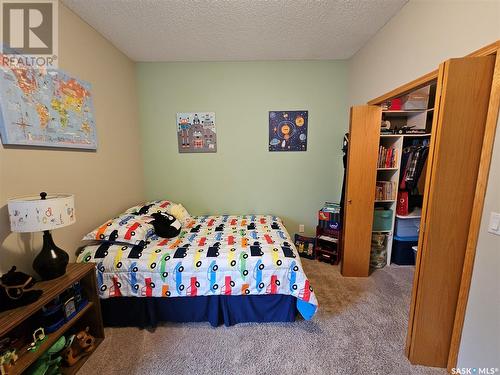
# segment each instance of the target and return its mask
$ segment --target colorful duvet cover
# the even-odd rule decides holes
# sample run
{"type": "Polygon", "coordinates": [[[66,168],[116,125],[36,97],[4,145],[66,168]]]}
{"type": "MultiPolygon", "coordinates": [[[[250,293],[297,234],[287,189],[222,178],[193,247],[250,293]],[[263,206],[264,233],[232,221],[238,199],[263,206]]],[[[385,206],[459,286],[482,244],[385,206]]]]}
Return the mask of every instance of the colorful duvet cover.
{"type": "Polygon", "coordinates": [[[259,215],[235,216],[224,215],[222,216],[202,216],[194,217],[183,228],[180,235],[174,239],[150,238],[147,243],[142,241],[134,245],[105,242],[85,247],[78,257],[78,262],[96,262],[100,297],[105,298],[125,296],[146,297],[173,297],[223,295],[253,295],[276,294],[291,295],[297,297],[297,307],[304,319],[310,319],[314,314],[318,305],[314,292],[304,272],[297,252],[282,222],[278,217],[259,215]]]}

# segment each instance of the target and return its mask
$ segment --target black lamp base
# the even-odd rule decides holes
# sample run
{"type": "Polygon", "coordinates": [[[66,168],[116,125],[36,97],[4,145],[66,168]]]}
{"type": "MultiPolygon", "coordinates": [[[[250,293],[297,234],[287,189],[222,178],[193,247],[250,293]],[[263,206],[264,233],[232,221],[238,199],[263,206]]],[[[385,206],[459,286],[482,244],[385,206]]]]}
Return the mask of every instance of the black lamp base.
{"type": "Polygon", "coordinates": [[[49,280],[54,279],[63,275],[66,273],[66,268],[69,261],[69,255],[63,250],[57,247],[54,243],[50,231],[46,230],[43,235],[43,248],[33,261],[33,268],[40,276],[44,280],[49,280]]]}

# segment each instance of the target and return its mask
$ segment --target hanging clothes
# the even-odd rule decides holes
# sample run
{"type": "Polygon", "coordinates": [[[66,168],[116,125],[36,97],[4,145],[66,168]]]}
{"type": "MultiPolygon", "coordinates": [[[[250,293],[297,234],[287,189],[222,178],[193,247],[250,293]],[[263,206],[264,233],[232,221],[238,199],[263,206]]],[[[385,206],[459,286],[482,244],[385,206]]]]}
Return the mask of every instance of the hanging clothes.
{"type": "Polygon", "coordinates": [[[342,148],[343,154],[343,162],[344,170],[342,188],[341,192],[340,209],[340,215],[341,227],[343,224],[343,218],[345,199],[346,178],[347,158],[348,150],[349,138],[349,134],[347,133],[344,135],[342,148]]]}
{"type": "Polygon", "coordinates": [[[429,153],[428,141],[425,141],[421,144],[415,144],[403,149],[401,166],[404,166],[400,175],[400,189],[411,191],[416,188],[429,153]]]}
{"type": "Polygon", "coordinates": [[[428,140],[416,141],[410,146],[403,149],[402,156],[402,160],[401,164],[402,168],[400,175],[398,198],[398,208],[399,214],[406,215],[416,207],[421,207],[423,198],[418,189],[418,184],[423,170],[426,163],[429,151],[429,145],[428,140]]]}

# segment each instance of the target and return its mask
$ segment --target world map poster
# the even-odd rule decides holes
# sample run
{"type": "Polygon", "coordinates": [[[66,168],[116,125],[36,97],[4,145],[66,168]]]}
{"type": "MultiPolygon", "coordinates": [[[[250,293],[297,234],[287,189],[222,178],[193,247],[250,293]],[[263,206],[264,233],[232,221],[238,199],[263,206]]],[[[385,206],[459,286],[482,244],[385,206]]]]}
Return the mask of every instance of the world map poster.
{"type": "Polygon", "coordinates": [[[0,136],[4,145],[16,145],[97,149],[97,142],[91,88],[90,84],[70,76],[59,70],[48,70],[0,66],[0,136]]]}
{"type": "Polygon", "coordinates": [[[301,111],[269,111],[269,151],[307,151],[307,145],[308,111],[305,110],[301,111]]]}

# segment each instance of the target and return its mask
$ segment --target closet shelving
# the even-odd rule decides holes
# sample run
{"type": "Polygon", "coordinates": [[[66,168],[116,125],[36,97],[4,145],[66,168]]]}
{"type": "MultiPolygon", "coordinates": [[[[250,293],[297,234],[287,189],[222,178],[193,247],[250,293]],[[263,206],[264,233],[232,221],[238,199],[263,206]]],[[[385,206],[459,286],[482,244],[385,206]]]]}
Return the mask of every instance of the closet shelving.
{"type": "Polygon", "coordinates": [[[414,133],[410,134],[381,134],[380,137],[383,138],[390,138],[390,137],[394,138],[401,137],[404,139],[411,138],[430,137],[431,134],[429,133],[421,133],[423,134],[417,133],[414,133]]]}
{"type": "MultiPolygon", "coordinates": [[[[413,226],[420,224],[416,261],[406,343],[406,355],[412,364],[452,368],[456,367],[458,353],[480,224],[495,131],[497,124],[499,83],[497,78],[500,72],[498,65],[500,42],[496,42],[462,58],[453,58],[442,62],[436,70],[403,85],[362,105],[350,107],[349,149],[347,154],[343,232],[343,257],[341,265],[341,275],[349,277],[365,277],[370,275],[370,266],[377,261],[377,265],[387,263],[386,238],[372,233],[374,223],[370,212],[375,207],[391,203],[374,203],[376,196],[376,179],[382,175],[392,178],[396,171],[376,171],[380,141],[401,139],[405,143],[420,139],[415,136],[380,135],[382,116],[390,121],[393,117],[382,114],[384,104],[428,85],[436,87],[435,100],[429,97],[429,101],[435,109],[424,113],[433,124],[425,132],[430,144],[426,171],[422,171],[418,189],[423,193],[421,217],[411,219],[413,226]]],[[[398,243],[398,251],[416,245],[413,240],[411,244],[398,243]]],[[[406,228],[410,233],[413,229],[409,224],[406,228]]],[[[390,250],[394,256],[396,247],[390,250]]]]}
{"type": "MultiPolygon", "coordinates": [[[[415,215],[401,216],[396,214],[397,200],[397,196],[399,189],[399,183],[403,168],[401,161],[404,148],[410,145],[416,140],[430,139],[431,135],[431,127],[434,110],[433,106],[434,104],[436,87],[434,83],[418,90],[408,95],[416,94],[424,97],[425,105],[426,108],[416,109],[400,109],[390,110],[391,100],[382,104],[382,118],[381,131],[379,141],[379,147],[394,147],[397,159],[395,167],[385,168],[377,168],[377,182],[382,181],[390,181],[395,183],[396,187],[394,199],[386,200],[379,200],[375,199],[374,205],[374,209],[388,209],[392,210],[392,215],[390,229],[383,231],[379,231],[373,230],[372,233],[386,233],[387,266],[391,264],[391,260],[396,217],[402,219],[419,218],[421,215],[415,215]],[[389,126],[386,121],[390,122],[390,129],[382,129],[389,126]],[[405,129],[406,126],[411,126],[411,129],[405,129]]],[[[396,98],[399,102],[402,98],[396,98]]]]}

